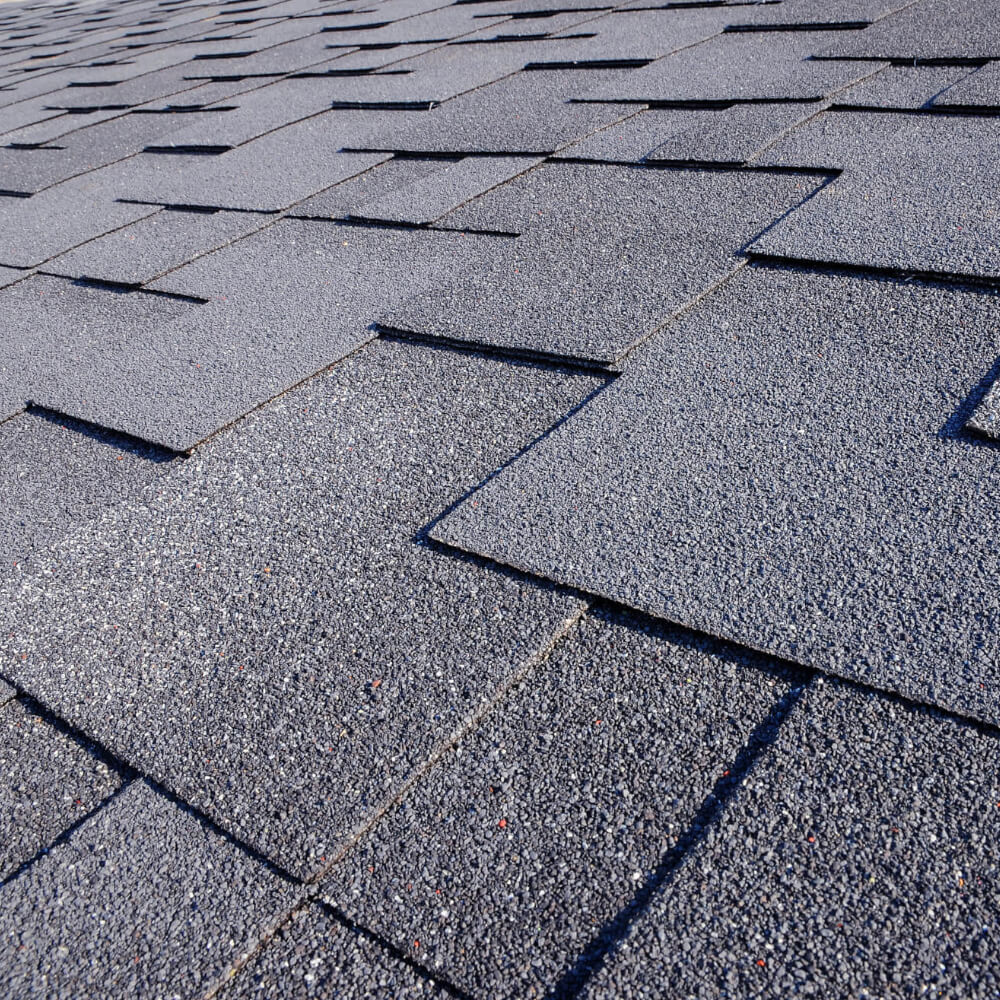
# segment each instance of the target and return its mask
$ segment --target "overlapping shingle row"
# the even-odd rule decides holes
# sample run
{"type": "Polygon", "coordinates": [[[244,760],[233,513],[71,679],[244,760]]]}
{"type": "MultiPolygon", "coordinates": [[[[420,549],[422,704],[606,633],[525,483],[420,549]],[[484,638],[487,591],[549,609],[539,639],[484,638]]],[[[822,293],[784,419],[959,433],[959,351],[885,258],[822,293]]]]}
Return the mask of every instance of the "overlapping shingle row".
{"type": "Polygon", "coordinates": [[[1,980],[9,997],[789,997],[996,997],[998,635],[998,83],[1000,6],[963,0],[855,0],[707,3],[596,0],[86,1],[0,5],[0,518],[6,651],[0,669],[1,980]]]}

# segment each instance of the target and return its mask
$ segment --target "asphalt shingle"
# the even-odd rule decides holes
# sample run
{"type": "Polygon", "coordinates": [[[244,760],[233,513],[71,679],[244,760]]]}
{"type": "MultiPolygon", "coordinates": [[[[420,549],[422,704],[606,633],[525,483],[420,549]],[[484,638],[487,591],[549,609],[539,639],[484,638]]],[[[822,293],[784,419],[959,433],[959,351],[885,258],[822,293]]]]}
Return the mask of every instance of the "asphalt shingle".
{"type": "Polygon", "coordinates": [[[627,71],[558,70],[519,73],[460,97],[413,119],[413,126],[383,135],[384,148],[394,151],[425,153],[550,153],[603,127],[628,117],[636,109],[622,106],[572,103],[570,99],[602,78],[613,79],[627,71]]]}
{"type": "Polygon", "coordinates": [[[1000,58],[1000,6],[996,0],[921,0],[861,31],[842,33],[816,49],[815,54],[840,59],[890,59],[909,62],[924,60],[950,60],[967,61],[1000,58]]]}
{"type": "Polygon", "coordinates": [[[240,212],[171,210],[167,209],[91,241],[48,262],[45,267],[46,272],[76,278],[83,277],[127,285],[145,284],[205,253],[248,235],[273,221],[273,216],[240,212]]]}
{"type": "Polygon", "coordinates": [[[742,164],[767,145],[798,124],[816,113],[816,108],[796,104],[776,105],[735,104],[719,109],[647,109],[561,150],[555,158],[579,158],[615,162],[652,162],[742,164]]]}
{"type": "Polygon", "coordinates": [[[971,403],[992,376],[1000,349],[1000,307],[993,293],[750,267],[661,333],[617,383],[455,509],[432,533],[443,541],[749,646],[993,721],[1000,721],[997,679],[997,607],[987,582],[998,572],[996,448],[961,433],[971,403]]]}
{"type": "Polygon", "coordinates": [[[452,499],[475,485],[599,385],[599,380],[406,345],[384,343],[371,346],[205,445],[136,501],[118,505],[55,546],[43,566],[8,582],[21,596],[5,606],[15,638],[3,671],[75,724],[298,875],[323,867],[481,703],[502,691],[579,611],[580,601],[480,565],[442,555],[415,542],[414,534],[452,499]],[[392,621],[391,645],[381,629],[392,621]]]}
{"type": "Polygon", "coordinates": [[[930,996],[994,997],[998,993],[995,886],[1000,864],[997,854],[1000,749],[995,735],[924,709],[910,707],[837,682],[818,682],[794,710],[773,749],[747,778],[730,804],[582,995],[589,997],[647,997],[930,996]]]}
{"type": "Polygon", "coordinates": [[[784,32],[744,32],[726,33],[630,72],[583,95],[587,100],[600,100],[672,103],[725,103],[737,101],[819,101],[872,74],[881,64],[811,60],[810,56],[845,33],[839,32],[788,31],[784,32]]]}
{"type": "Polygon", "coordinates": [[[293,901],[297,889],[145,783],[135,781],[69,836],[2,888],[0,977],[11,1000],[43,995],[54,998],[111,998],[126,995],[163,996],[166,983],[171,995],[192,996],[203,993],[240,953],[247,950],[293,901]]]}
{"type": "Polygon", "coordinates": [[[962,116],[906,115],[868,115],[852,113],[834,124],[834,135],[854,130],[855,136],[833,152],[820,118],[765,152],[759,160],[768,163],[811,160],[810,165],[844,167],[844,173],[748,247],[753,254],[920,272],[932,272],[1000,279],[1000,141],[994,120],[962,116]],[[818,136],[814,154],[807,152],[813,128],[818,136]],[[791,155],[784,154],[784,141],[791,155]]]}
{"type": "Polygon", "coordinates": [[[404,1000],[429,997],[444,1000],[450,995],[404,962],[365,936],[333,919],[324,907],[315,905],[296,914],[246,967],[218,994],[219,1000],[327,1000],[332,997],[371,997],[404,1000]]]}
{"type": "Polygon", "coordinates": [[[622,166],[559,163],[536,168],[448,215],[439,223],[446,227],[522,233],[519,239],[490,244],[488,261],[474,260],[460,275],[379,316],[384,325],[422,335],[605,364],[614,362],[674,314],[741,265],[736,255],[741,247],[815,189],[814,179],[763,174],[652,170],[622,166]]]}
{"type": "Polygon", "coordinates": [[[0,767],[0,880],[6,880],[40,851],[48,847],[67,829],[84,817],[121,786],[123,779],[89,748],[62,732],[32,708],[17,700],[9,701],[0,694],[0,701],[7,702],[0,707],[0,767]]]}
{"type": "Polygon", "coordinates": [[[0,422],[0,512],[0,561],[5,567],[20,566],[70,530],[97,518],[98,511],[130,497],[165,470],[170,461],[167,452],[54,414],[28,412],[0,422]]]}
{"type": "Polygon", "coordinates": [[[101,170],[88,173],[59,184],[30,198],[0,197],[0,264],[16,267],[33,267],[88,240],[143,218],[155,210],[148,206],[119,203],[107,196],[102,184],[107,175],[101,170]]]}
{"type": "Polygon", "coordinates": [[[522,687],[493,711],[476,733],[462,742],[334,871],[323,887],[327,900],[472,996],[533,997],[548,995],[602,925],[625,906],[685,830],[758,726],[762,726],[796,681],[794,674],[768,669],[767,662],[622,615],[601,612],[582,621],[522,687]]]}

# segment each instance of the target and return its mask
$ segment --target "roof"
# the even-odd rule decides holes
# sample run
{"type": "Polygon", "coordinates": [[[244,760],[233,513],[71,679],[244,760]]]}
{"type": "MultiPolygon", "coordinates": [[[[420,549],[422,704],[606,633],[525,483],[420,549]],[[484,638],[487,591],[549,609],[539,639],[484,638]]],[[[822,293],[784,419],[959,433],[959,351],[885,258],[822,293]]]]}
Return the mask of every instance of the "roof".
{"type": "Polygon", "coordinates": [[[8,997],[731,997],[999,997],[1000,671],[1000,231],[1000,5],[990,0],[785,0],[757,3],[632,0],[229,0],[15,0],[0,7],[0,530],[3,648],[0,664],[0,980],[8,997]]]}

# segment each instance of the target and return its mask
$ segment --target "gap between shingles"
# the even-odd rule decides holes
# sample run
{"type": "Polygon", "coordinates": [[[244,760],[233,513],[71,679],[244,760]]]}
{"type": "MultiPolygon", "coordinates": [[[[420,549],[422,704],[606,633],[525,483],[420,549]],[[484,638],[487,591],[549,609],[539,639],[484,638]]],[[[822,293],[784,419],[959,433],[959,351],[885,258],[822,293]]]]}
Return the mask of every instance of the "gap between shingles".
{"type": "Polygon", "coordinates": [[[994,291],[1000,288],[1000,276],[984,276],[954,272],[930,271],[804,258],[791,255],[754,252],[751,241],[742,251],[753,265],[765,268],[804,272],[843,275],[864,280],[887,281],[902,283],[917,282],[935,287],[962,288],[972,291],[994,291]]]}
{"type": "MultiPolygon", "coordinates": [[[[210,1000],[248,964],[269,945],[280,929],[292,920],[296,914],[317,903],[341,923],[364,934],[431,981],[439,984],[460,1000],[467,1000],[467,994],[417,963],[379,935],[358,924],[323,898],[322,880],[343,860],[353,847],[379,824],[384,816],[401,803],[415,786],[466,736],[477,728],[485,717],[544,662],[587,613],[589,605],[581,600],[576,608],[556,629],[547,642],[482,700],[453,730],[434,745],[425,759],[411,770],[397,789],[376,806],[372,814],[345,836],[328,862],[304,880],[289,876],[266,859],[268,866],[302,887],[299,897],[291,907],[262,931],[252,949],[237,957],[203,996],[202,1000],[210,1000]]],[[[209,819],[208,823],[232,842],[257,857],[262,857],[259,852],[246,846],[209,819]]]]}
{"type": "Polygon", "coordinates": [[[757,724],[727,770],[718,780],[705,798],[686,829],[671,848],[666,851],[628,903],[600,928],[572,965],[545,995],[548,1000],[566,1000],[577,996],[594,974],[601,969],[626,937],[636,918],[644,912],[654,897],[670,884],[686,857],[704,841],[709,831],[717,825],[730,803],[761,760],[775,743],[784,722],[799,703],[812,681],[805,682],[794,686],[774,703],[766,718],[757,724]]]}

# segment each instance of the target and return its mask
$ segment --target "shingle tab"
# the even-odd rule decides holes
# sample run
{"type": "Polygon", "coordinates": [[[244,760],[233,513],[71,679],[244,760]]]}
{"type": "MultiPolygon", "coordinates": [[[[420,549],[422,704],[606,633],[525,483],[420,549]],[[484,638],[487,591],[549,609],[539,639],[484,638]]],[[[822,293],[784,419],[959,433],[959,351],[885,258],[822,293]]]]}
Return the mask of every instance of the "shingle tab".
{"type": "Polygon", "coordinates": [[[94,753],[92,749],[68,736],[39,714],[18,700],[0,706],[0,880],[5,880],[55,841],[63,832],[82,819],[122,785],[122,778],[94,753]]]}
{"type": "MultiPolygon", "coordinates": [[[[851,114],[833,134],[854,131],[854,136],[834,150],[819,118],[787,140],[792,159],[812,161],[810,165],[844,167],[844,173],[749,247],[750,253],[879,268],[952,274],[1000,279],[1000,222],[996,194],[1000,180],[1000,141],[994,120],[959,116],[877,115],[851,114]],[[810,156],[809,141],[814,127],[817,134],[816,147],[810,156]]],[[[776,145],[760,158],[770,163],[786,160],[783,144],[776,145]]]]}
{"type": "Polygon", "coordinates": [[[795,710],[773,750],[753,772],[723,814],[583,993],[590,1000],[600,997],[702,996],[782,998],[792,995],[958,995],[985,1000],[998,992],[994,886],[998,871],[994,845],[998,831],[997,738],[961,723],[834,682],[818,685],[795,710]]]}
{"type": "Polygon", "coordinates": [[[795,683],[794,674],[768,671],[766,662],[732,654],[707,641],[696,643],[622,615],[601,613],[578,624],[543,667],[504,703],[341,863],[323,885],[326,899],[471,995],[503,998],[548,995],[590,942],[597,928],[618,913],[687,827],[748,739],[795,683]]]}
{"type": "Polygon", "coordinates": [[[1,889],[0,933],[6,946],[0,950],[0,979],[12,999],[45,994],[52,997],[115,996],[130,990],[138,995],[157,995],[168,982],[171,991],[193,996],[207,987],[293,902],[296,889],[145,783],[136,781],[46,855],[1,889]]]}
{"type": "Polygon", "coordinates": [[[681,51],[598,87],[583,96],[591,100],[628,100],[642,102],[691,102],[700,103],[746,101],[819,101],[870,75],[879,68],[879,64],[811,60],[814,53],[841,36],[844,32],[740,32],[723,34],[704,43],[681,51]]]}
{"type": "Polygon", "coordinates": [[[1000,353],[1000,307],[991,293],[749,267],[663,332],[615,385],[459,506],[433,530],[439,540],[795,661],[998,722],[996,622],[1000,616],[987,581],[1000,570],[996,533],[996,450],[961,435],[968,397],[993,368],[1000,353]]]}
{"type": "Polygon", "coordinates": [[[373,345],[206,444],[135,502],[112,507],[91,530],[73,533],[38,571],[11,582],[22,596],[4,604],[16,648],[3,670],[81,728],[298,875],[321,869],[417,767],[486,700],[501,691],[581,608],[578,599],[435,551],[414,541],[414,534],[452,498],[469,489],[586,396],[599,380],[398,344],[373,345]],[[385,622],[392,622],[393,642],[384,642],[385,622]],[[62,658],[72,648],[72,670],[62,658]]]}
{"type": "Polygon", "coordinates": [[[519,239],[490,244],[487,264],[475,260],[465,272],[379,316],[380,323],[422,335],[611,364],[673,315],[738,267],[737,250],[813,190],[816,182],[805,178],[707,172],[647,170],[609,165],[551,164],[532,171],[443,218],[441,226],[522,233],[519,239]]]}

